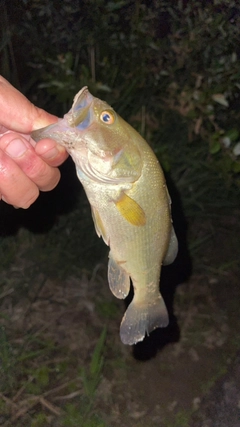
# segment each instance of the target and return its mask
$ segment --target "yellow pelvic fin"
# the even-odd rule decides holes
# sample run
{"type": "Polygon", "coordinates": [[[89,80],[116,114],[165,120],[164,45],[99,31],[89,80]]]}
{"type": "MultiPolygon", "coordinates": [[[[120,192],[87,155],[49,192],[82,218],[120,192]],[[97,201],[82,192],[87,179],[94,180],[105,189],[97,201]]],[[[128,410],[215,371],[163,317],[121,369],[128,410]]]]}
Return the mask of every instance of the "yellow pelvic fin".
{"type": "Polygon", "coordinates": [[[123,193],[120,199],[116,202],[115,203],[118,210],[125,219],[130,223],[136,226],[141,226],[145,225],[146,221],[146,217],[144,212],[137,202],[124,193],[123,193]]]}

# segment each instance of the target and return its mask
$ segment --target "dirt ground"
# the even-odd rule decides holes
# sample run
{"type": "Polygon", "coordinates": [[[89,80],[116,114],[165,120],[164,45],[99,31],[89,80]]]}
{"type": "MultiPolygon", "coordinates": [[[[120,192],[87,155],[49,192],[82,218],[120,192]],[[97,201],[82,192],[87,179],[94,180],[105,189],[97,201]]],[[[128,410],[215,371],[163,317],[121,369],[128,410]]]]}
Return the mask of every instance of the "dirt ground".
{"type": "MultiPolygon", "coordinates": [[[[112,296],[106,280],[107,264],[107,253],[90,268],[84,268],[73,259],[71,268],[64,268],[65,249],[55,244],[59,230],[53,238],[48,233],[36,235],[22,228],[13,236],[7,236],[5,253],[13,248],[0,272],[1,360],[0,426],[43,426],[156,427],[239,427],[240,421],[239,332],[240,328],[239,309],[239,259],[240,255],[239,234],[239,210],[226,213],[212,212],[207,218],[197,217],[188,222],[188,233],[191,237],[190,249],[180,238],[180,253],[173,265],[164,268],[161,280],[161,289],[170,313],[170,325],[165,329],[155,331],[141,343],[133,347],[123,346],[119,336],[119,325],[125,310],[125,304],[112,296]],[[102,347],[97,351],[100,336],[106,326],[106,337],[102,347]],[[90,406],[85,419],[79,418],[85,404],[90,406]],[[56,271],[55,258],[57,253],[62,265],[56,271]]],[[[64,230],[70,240],[75,229],[64,230]]]]}

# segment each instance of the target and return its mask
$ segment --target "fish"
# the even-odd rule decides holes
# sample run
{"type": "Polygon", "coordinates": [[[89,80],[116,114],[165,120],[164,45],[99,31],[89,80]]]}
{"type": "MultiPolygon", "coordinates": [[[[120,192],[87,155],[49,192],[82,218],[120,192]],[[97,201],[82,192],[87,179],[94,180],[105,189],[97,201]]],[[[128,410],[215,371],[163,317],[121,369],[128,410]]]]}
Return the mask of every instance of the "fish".
{"type": "Polygon", "coordinates": [[[66,148],[75,163],[77,175],[84,188],[91,207],[92,215],[97,235],[109,246],[108,277],[109,286],[114,296],[124,300],[130,292],[131,281],[133,286],[134,296],[123,317],[120,327],[120,338],[124,344],[133,345],[141,341],[155,329],[159,327],[166,327],[169,322],[168,312],[159,289],[160,274],[162,265],[172,263],[177,256],[178,244],[171,217],[171,202],[163,172],[158,160],[150,146],[136,130],[119,116],[107,103],[93,96],[85,86],[75,95],[72,107],[58,122],[33,132],[31,136],[36,142],[44,138],[51,138],[66,148]]]}

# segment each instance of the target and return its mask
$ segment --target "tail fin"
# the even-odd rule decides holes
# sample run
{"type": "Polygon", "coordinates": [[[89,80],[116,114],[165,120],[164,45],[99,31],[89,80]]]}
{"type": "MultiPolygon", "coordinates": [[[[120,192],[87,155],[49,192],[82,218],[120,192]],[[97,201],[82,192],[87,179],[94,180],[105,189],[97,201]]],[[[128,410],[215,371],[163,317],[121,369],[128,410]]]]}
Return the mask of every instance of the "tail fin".
{"type": "Polygon", "coordinates": [[[149,335],[150,332],[159,327],[166,327],[169,322],[168,313],[163,299],[159,293],[157,298],[150,304],[148,300],[144,303],[135,302],[134,298],[133,300],[127,309],[121,323],[120,330],[120,335],[121,339],[124,344],[132,345],[144,339],[146,334],[149,335]]]}

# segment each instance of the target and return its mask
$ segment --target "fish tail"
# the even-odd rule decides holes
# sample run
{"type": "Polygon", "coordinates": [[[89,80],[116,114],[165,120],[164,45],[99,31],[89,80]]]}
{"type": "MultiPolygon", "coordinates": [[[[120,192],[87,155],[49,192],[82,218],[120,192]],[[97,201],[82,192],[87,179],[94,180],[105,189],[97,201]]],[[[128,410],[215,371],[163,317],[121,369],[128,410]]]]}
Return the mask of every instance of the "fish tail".
{"type": "Polygon", "coordinates": [[[132,345],[144,339],[146,334],[149,335],[150,332],[159,327],[166,327],[169,322],[168,313],[164,302],[162,296],[158,294],[157,298],[151,302],[147,301],[143,303],[137,302],[134,298],[133,300],[127,309],[121,323],[120,330],[120,335],[121,339],[124,344],[132,345]]]}

